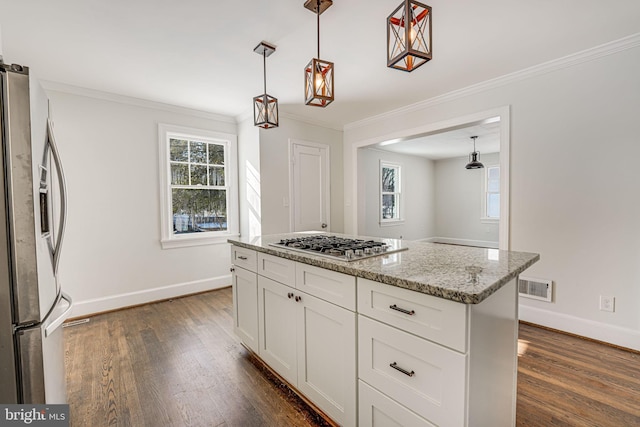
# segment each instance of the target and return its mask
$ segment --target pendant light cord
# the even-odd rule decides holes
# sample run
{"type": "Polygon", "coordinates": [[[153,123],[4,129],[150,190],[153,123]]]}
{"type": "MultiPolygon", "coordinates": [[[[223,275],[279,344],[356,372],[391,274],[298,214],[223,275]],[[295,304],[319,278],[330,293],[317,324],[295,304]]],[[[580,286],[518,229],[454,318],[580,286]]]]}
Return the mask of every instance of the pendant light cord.
{"type": "Polygon", "coordinates": [[[320,4],[320,0],[317,0],[317,7],[316,11],[317,15],[317,58],[320,59],[320,4]]]}
{"type": "Polygon", "coordinates": [[[263,50],[263,75],[264,91],[265,95],[267,93],[266,88],[266,50],[267,49],[263,50]]]}

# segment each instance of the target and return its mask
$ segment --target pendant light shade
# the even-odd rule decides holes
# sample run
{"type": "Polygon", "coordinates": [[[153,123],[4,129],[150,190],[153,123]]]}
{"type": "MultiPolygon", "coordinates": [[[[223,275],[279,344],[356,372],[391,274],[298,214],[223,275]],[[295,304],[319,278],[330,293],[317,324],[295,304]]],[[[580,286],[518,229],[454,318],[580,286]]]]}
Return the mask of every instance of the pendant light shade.
{"type": "Polygon", "coordinates": [[[468,169],[477,169],[484,168],[484,166],[479,160],[479,156],[480,152],[476,151],[475,144],[477,137],[478,136],[472,136],[469,138],[473,139],[474,148],[473,152],[469,154],[469,163],[466,164],[465,168],[468,169]]]}
{"type": "Polygon", "coordinates": [[[325,107],[334,101],[334,63],[320,59],[320,14],[332,5],[332,0],[307,0],[304,6],[315,13],[317,17],[317,58],[312,58],[305,68],[305,104],[313,106],[325,107]]]}
{"type": "Polygon", "coordinates": [[[278,118],[278,99],[267,94],[266,89],[266,58],[274,52],[276,48],[273,46],[265,42],[261,42],[253,51],[263,56],[263,73],[264,93],[253,98],[254,118],[254,125],[266,129],[278,127],[279,123],[278,118]]]}
{"type": "Polygon", "coordinates": [[[387,19],[387,63],[388,67],[410,72],[432,59],[432,31],[431,26],[432,7],[412,0],[404,0],[387,19]]]}

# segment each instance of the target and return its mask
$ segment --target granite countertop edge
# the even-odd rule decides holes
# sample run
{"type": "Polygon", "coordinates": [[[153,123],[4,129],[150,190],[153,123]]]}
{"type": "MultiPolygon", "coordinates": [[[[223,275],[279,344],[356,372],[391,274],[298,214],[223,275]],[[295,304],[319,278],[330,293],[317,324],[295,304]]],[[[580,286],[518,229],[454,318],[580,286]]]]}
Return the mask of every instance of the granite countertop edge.
{"type": "Polygon", "coordinates": [[[373,272],[359,267],[355,263],[329,259],[313,256],[307,256],[303,253],[290,251],[284,249],[267,247],[232,239],[227,242],[237,246],[271,255],[346,274],[422,293],[465,304],[477,304],[483,301],[540,259],[539,253],[524,263],[509,271],[490,285],[476,293],[471,293],[453,289],[444,286],[432,285],[419,281],[400,278],[392,275],[373,272]]]}

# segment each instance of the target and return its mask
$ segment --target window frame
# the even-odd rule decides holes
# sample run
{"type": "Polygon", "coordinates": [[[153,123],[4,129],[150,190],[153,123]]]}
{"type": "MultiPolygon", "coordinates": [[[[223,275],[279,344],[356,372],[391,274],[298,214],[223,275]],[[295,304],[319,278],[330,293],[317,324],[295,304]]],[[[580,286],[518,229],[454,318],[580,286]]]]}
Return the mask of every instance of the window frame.
{"type": "MultiPolygon", "coordinates": [[[[482,200],[482,206],[481,221],[484,223],[497,223],[500,221],[501,207],[501,203],[498,204],[498,217],[488,217],[488,198],[489,194],[496,194],[500,195],[501,191],[500,186],[498,189],[498,191],[489,191],[489,169],[498,169],[500,175],[502,171],[499,164],[494,164],[492,165],[485,165],[484,174],[484,180],[482,200]]],[[[499,177],[498,181],[498,185],[500,185],[501,181],[499,177]]]]}
{"type": "Polygon", "coordinates": [[[226,243],[228,238],[239,236],[239,219],[238,198],[237,135],[233,134],[166,124],[158,124],[160,172],[160,225],[161,229],[160,242],[163,249],[226,243]],[[227,202],[227,230],[196,233],[174,234],[173,229],[172,189],[171,180],[170,141],[171,138],[212,143],[225,146],[224,152],[225,184],[216,188],[226,190],[227,202]]]}
{"type": "Polygon", "coordinates": [[[380,161],[378,182],[379,190],[379,222],[380,226],[390,226],[402,224],[404,222],[403,213],[402,180],[402,164],[381,160],[380,161]],[[383,218],[383,195],[392,194],[396,196],[397,217],[391,218],[383,218]],[[383,188],[383,169],[385,168],[395,169],[397,178],[396,187],[394,192],[385,192],[383,188]]]}

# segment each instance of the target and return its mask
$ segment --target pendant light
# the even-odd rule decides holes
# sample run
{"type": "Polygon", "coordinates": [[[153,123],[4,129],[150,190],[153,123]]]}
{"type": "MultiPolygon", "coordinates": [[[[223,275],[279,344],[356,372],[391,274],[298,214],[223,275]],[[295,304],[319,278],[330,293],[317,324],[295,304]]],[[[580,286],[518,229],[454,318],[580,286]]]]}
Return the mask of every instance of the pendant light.
{"type": "Polygon", "coordinates": [[[477,136],[472,136],[469,138],[473,139],[474,148],[473,152],[469,154],[469,163],[464,167],[467,169],[477,169],[484,168],[484,166],[479,160],[479,154],[480,154],[476,149],[475,143],[477,138],[477,136]]]}
{"type": "Polygon", "coordinates": [[[412,0],[404,0],[387,19],[387,63],[388,67],[410,72],[432,59],[432,48],[431,44],[432,36],[431,21],[432,7],[412,0]]]}
{"type": "Polygon", "coordinates": [[[254,52],[255,52],[263,56],[263,73],[264,93],[253,98],[254,114],[254,125],[266,129],[278,127],[278,102],[276,98],[267,94],[266,87],[266,57],[270,56],[276,49],[275,47],[263,41],[254,48],[254,52]]]}
{"type": "Polygon", "coordinates": [[[305,104],[313,106],[325,107],[331,103],[334,99],[334,64],[320,59],[320,15],[333,4],[332,0],[307,0],[303,6],[317,14],[317,58],[312,59],[305,68],[305,104]]]}

